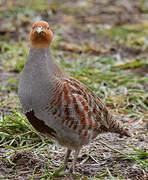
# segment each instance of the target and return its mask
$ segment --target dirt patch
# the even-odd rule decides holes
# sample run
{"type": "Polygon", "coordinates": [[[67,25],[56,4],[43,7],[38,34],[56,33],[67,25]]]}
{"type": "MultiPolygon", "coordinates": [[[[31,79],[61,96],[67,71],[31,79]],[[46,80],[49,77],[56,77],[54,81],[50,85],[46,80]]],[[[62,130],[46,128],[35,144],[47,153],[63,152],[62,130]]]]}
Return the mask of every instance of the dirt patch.
{"type": "MultiPolygon", "coordinates": [[[[81,179],[96,178],[100,179],[111,178],[108,173],[117,178],[136,180],[146,180],[148,177],[148,172],[146,167],[147,157],[141,155],[137,156],[135,150],[125,144],[127,144],[143,152],[147,152],[148,138],[147,132],[148,128],[147,113],[148,115],[147,102],[147,95],[144,91],[148,91],[148,86],[145,80],[148,76],[146,63],[135,67],[127,68],[124,75],[110,82],[109,78],[113,74],[105,74],[107,70],[109,73],[113,71],[111,64],[114,62],[121,64],[134,61],[138,59],[146,60],[148,55],[147,52],[147,44],[144,38],[139,37],[140,31],[136,32],[139,39],[134,43],[138,46],[132,46],[129,41],[125,41],[126,37],[120,39],[120,35],[131,33],[129,37],[131,41],[136,37],[130,32],[134,29],[132,25],[137,25],[147,27],[147,23],[146,19],[148,10],[143,0],[137,0],[133,1],[125,0],[107,0],[103,1],[97,0],[81,1],[77,0],[65,1],[51,1],[46,4],[40,4],[39,7],[34,5],[30,8],[29,4],[24,0],[20,2],[16,0],[10,3],[3,0],[0,3],[0,21],[2,25],[0,32],[1,41],[0,42],[0,122],[4,121],[1,126],[1,130],[6,125],[6,128],[0,132],[0,178],[4,179],[23,180],[28,180],[32,179],[36,180],[43,179],[81,179]],[[132,131],[133,137],[130,138],[120,137],[118,135],[109,133],[101,135],[88,145],[83,147],[78,159],[78,162],[76,167],[77,175],[66,174],[62,172],[63,176],[59,177],[54,176],[55,171],[59,169],[62,165],[66,149],[61,147],[55,143],[46,143],[43,140],[42,144],[31,150],[16,150],[17,143],[17,137],[21,143],[23,131],[9,138],[10,128],[18,128],[23,117],[20,115],[18,119],[18,124],[5,123],[10,120],[8,116],[15,113],[11,110],[15,108],[21,115],[20,105],[17,96],[18,77],[22,67],[22,61],[26,60],[29,49],[29,44],[28,35],[32,24],[38,17],[49,22],[51,28],[54,32],[54,38],[52,48],[54,56],[58,62],[64,61],[65,68],[70,66],[73,71],[73,64],[81,60],[79,64],[80,69],[86,58],[93,62],[93,58],[99,65],[101,57],[103,61],[101,65],[92,72],[90,67],[87,73],[85,67],[82,72],[75,68],[74,75],[84,81],[87,79],[86,73],[91,77],[97,72],[97,76],[92,81],[94,85],[96,92],[104,97],[106,89],[108,88],[108,97],[107,102],[112,111],[118,109],[118,105],[123,107],[116,114],[126,125],[132,131]],[[130,154],[138,159],[126,158],[113,150],[116,149],[120,152],[130,154]],[[104,66],[108,67],[104,71],[104,76],[106,75],[106,79],[101,79],[100,73],[104,66]],[[118,89],[122,88],[125,94],[121,94],[115,89],[121,79],[118,89]],[[129,72],[136,75],[128,80],[127,77],[129,72]],[[108,147],[100,143],[100,139],[113,149],[112,150],[108,147]],[[116,106],[112,103],[117,99],[119,99],[116,106]],[[122,104],[122,100],[126,95],[126,102],[122,104]],[[103,96],[97,88],[102,88],[103,96]],[[110,38],[109,29],[114,36],[110,38]],[[12,142],[7,144],[7,140],[12,140],[12,142]],[[18,64],[18,69],[14,66],[14,64],[18,64]],[[139,96],[138,102],[134,100],[139,96]],[[106,34],[100,30],[106,30],[106,34]],[[120,32],[120,26],[123,31],[120,32]],[[129,84],[134,81],[135,84],[129,84]],[[123,26],[129,27],[124,29],[123,26]],[[133,85],[134,89],[130,89],[133,85]],[[5,132],[9,134],[1,134],[5,132]],[[131,100],[133,103],[131,107],[131,100]],[[139,84],[137,83],[140,78],[139,84]],[[113,102],[110,102],[112,98],[113,102]],[[43,145],[45,146],[42,150],[43,145]]],[[[31,140],[25,136],[29,145],[35,143],[35,140],[31,140]]],[[[124,68],[120,71],[117,67],[115,73],[121,73],[125,70],[124,68]]],[[[73,157],[71,157],[69,163],[70,167],[73,157]]],[[[87,81],[89,86],[91,81],[87,81]]],[[[28,132],[33,129],[28,128],[28,132]]]]}

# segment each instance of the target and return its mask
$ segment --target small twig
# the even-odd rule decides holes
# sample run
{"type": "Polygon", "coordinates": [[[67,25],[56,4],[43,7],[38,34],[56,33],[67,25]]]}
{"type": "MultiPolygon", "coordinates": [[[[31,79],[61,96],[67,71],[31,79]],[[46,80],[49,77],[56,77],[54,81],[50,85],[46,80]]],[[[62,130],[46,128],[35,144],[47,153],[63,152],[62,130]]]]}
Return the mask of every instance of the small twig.
{"type": "Polygon", "coordinates": [[[80,164],[84,164],[89,158],[89,157],[88,155],[85,159],[80,162],[80,164]]]}
{"type": "Polygon", "coordinates": [[[109,146],[105,143],[101,141],[99,141],[99,142],[107,147],[112,150],[120,154],[122,154],[122,155],[127,157],[131,159],[132,157],[122,152],[120,152],[120,151],[109,146]]]}
{"type": "Polygon", "coordinates": [[[89,157],[90,157],[98,164],[100,163],[92,156],[90,154],[89,157]]]}

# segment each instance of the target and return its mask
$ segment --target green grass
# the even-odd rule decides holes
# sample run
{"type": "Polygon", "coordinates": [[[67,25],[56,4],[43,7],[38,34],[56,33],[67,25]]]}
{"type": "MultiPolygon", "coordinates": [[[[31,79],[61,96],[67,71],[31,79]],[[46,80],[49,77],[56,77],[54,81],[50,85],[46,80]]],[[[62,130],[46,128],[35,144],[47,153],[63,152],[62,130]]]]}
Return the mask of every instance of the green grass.
{"type": "Polygon", "coordinates": [[[12,114],[6,116],[2,116],[0,127],[0,135],[2,139],[1,138],[0,145],[2,147],[6,147],[11,149],[15,151],[20,150],[24,150],[28,149],[28,150],[41,145],[42,140],[39,134],[31,127],[29,123],[23,115],[13,110],[12,109],[12,114]]]}
{"type": "Polygon", "coordinates": [[[123,44],[130,47],[134,47],[138,49],[146,49],[148,48],[147,41],[148,28],[147,27],[147,22],[140,24],[129,24],[125,25],[113,26],[109,28],[105,29],[103,28],[99,28],[99,34],[100,34],[116,41],[120,44],[123,44]]]}
{"type": "Polygon", "coordinates": [[[134,147],[128,144],[123,143],[128,147],[129,147],[129,151],[130,149],[135,150],[131,153],[132,152],[126,152],[124,153],[108,145],[102,141],[99,141],[99,142],[107,147],[118,154],[120,158],[128,160],[132,160],[136,161],[137,165],[136,163],[136,167],[145,169],[147,172],[148,168],[148,151],[147,153],[145,148],[145,150],[141,150],[134,147]]]}
{"type": "MultiPolygon", "coordinates": [[[[129,124],[131,120],[130,116],[134,116],[136,120],[148,120],[148,94],[147,90],[148,80],[147,74],[148,64],[147,52],[148,48],[147,38],[148,30],[148,23],[146,20],[142,20],[134,24],[127,24],[118,25],[114,24],[109,26],[100,25],[96,27],[96,24],[89,24],[90,29],[99,36],[113,41],[116,45],[120,47],[120,45],[133,48],[135,50],[140,50],[138,54],[134,54],[133,58],[130,55],[125,59],[119,56],[119,51],[116,52],[117,57],[110,55],[108,46],[100,47],[98,54],[88,54],[91,50],[91,43],[86,44],[79,41],[76,41],[76,47],[78,46],[82,52],[76,51],[71,52],[66,49],[62,50],[58,48],[61,42],[69,43],[64,38],[63,33],[68,32],[69,24],[75,27],[82,27],[82,32],[90,33],[84,24],[80,24],[76,21],[73,22],[69,21],[65,23],[60,13],[61,22],[60,24],[56,23],[50,28],[54,29],[54,37],[52,45],[52,53],[58,64],[73,77],[84,83],[103,99],[109,108],[111,108],[112,113],[122,118],[127,118],[129,124]]],[[[56,3],[54,2],[49,5],[47,1],[38,1],[22,0],[24,1],[19,1],[15,4],[7,2],[5,11],[0,12],[0,18],[7,23],[2,23],[3,34],[0,33],[0,71],[14,74],[0,84],[0,148],[6,150],[2,157],[0,153],[0,161],[5,160],[7,165],[13,168],[15,167],[15,163],[12,158],[16,152],[36,152],[45,153],[47,156],[45,164],[41,174],[42,180],[47,179],[53,179],[59,176],[60,178],[63,166],[57,170],[53,168],[52,170],[49,168],[54,167],[50,158],[50,153],[46,150],[53,142],[48,138],[42,136],[42,135],[35,131],[21,111],[21,107],[17,96],[18,80],[18,76],[20,75],[28,55],[29,45],[28,35],[35,18],[41,14],[48,14],[50,18],[60,12],[71,15],[79,14],[80,9],[76,8],[67,8],[60,9],[61,7],[60,3],[56,3]],[[16,38],[12,38],[15,33],[16,38]]],[[[121,157],[121,159],[126,159],[133,160],[135,168],[140,168],[146,171],[148,170],[148,156],[147,147],[136,147],[130,144],[123,143],[126,149],[126,153],[121,151],[104,143],[103,145],[108,147],[111,151],[115,152],[117,157],[121,157]]],[[[109,177],[111,180],[115,178],[111,171],[107,168],[103,174],[98,175],[98,177],[109,177]]],[[[139,5],[139,7],[143,12],[147,12],[145,1],[142,1],[139,5]]],[[[32,175],[28,174],[30,179],[34,179],[36,176],[36,169],[33,170],[32,175]]],[[[120,173],[117,168],[116,173],[117,179],[122,179],[120,173]]],[[[141,132],[137,131],[134,137],[141,136],[141,132]]],[[[89,8],[85,6],[86,11],[82,12],[87,14],[89,8]]],[[[98,179],[97,176],[90,179],[98,179]]],[[[1,180],[6,177],[0,176],[1,180]]],[[[146,132],[144,136],[148,136],[146,132]]],[[[16,176],[12,174],[13,178],[16,176]]],[[[67,175],[62,174],[63,177],[67,175]]]]}

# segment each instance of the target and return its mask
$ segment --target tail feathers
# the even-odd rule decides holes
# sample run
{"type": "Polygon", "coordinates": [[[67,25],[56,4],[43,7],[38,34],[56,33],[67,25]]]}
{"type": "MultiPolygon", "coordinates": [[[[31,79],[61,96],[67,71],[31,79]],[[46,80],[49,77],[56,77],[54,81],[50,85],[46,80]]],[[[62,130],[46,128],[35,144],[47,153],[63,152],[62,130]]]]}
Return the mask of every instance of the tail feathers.
{"type": "Polygon", "coordinates": [[[119,134],[122,135],[129,137],[131,137],[131,134],[127,128],[122,127],[121,123],[119,121],[115,120],[113,120],[112,123],[109,128],[110,130],[110,132],[114,132],[119,134]]]}

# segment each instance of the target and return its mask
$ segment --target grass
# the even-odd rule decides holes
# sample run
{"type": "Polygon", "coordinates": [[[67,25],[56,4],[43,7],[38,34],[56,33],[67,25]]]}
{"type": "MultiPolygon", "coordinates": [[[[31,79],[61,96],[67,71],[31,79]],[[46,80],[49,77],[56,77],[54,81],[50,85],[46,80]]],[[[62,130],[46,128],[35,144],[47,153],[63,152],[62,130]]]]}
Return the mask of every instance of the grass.
{"type": "Polygon", "coordinates": [[[113,151],[119,154],[121,158],[131,160],[133,160],[137,162],[137,165],[136,166],[140,168],[144,168],[147,172],[148,168],[148,161],[147,156],[148,158],[148,152],[144,152],[147,150],[145,149],[146,150],[141,150],[134,147],[128,144],[123,143],[125,144],[125,145],[135,151],[131,153],[130,151],[130,153],[128,152],[124,153],[116,149],[109,146],[105,143],[101,141],[99,142],[104,145],[113,151]]]}
{"type": "Polygon", "coordinates": [[[147,49],[148,47],[147,41],[147,37],[146,37],[148,32],[147,27],[147,22],[145,22],[141,24],[131,24],[116,26],[111,26],[111,27],[104,30],[104,28],[99,28],[99,34],[104,35],[102,36],[107,36],[109,38],[114,39],[120,44],[125,44],[127,46],[134,47],[138,49],[147,49]]]}
{"type": "MultiPolygon", "coordinates": [[[[103,99],[112,112],[122,119],[126,119],[127,124],[145,121],[148,119],[148,92],[146,91],[148,79],[146,74],[148,66],[147,55],[148,43],[147,45],[148,22],[144,20],[134,24],[112,25],[108,27],[102,26],[95,28],[95,24],[90,24],[89,27],[93,27],[96,34],[101,37],[109,39],[116,43],[117,47],[124,46],[140,50],[139,54],[135,54],[132,58],[130,53],[126,59],[120,55],[120,51],[116,50],[116,56],[111,55],[108,48],[104,46],[102,51],[95,55],[90,53],[92,50],[88,44],[77,45],[81,51],[75,51],[74,48],[68,47],[69,43],[65,41],[63,33],[66,31],[67,24],[63,24],[59,26],[55,23],[53,27],[55,31],[52,47],[52,52],[58,64],[73,77],[84,83],[103,99]],[[64,49],[57,48],[63,40],[67,44],[64,49]]],[[[42,154],[45,159],[40,171],[36,170],[39,165],[34,166],[32,172],[28,174],[29,179],[33,179],[37,176],[42,177],[42,180],[47,179],[52,179],[67,175],[61,173],[64,167],[56,169],[56,161],[59,165],[61,157],[52,161],[51,155],[58,151],[51,140],[35,131],[21,111],[20,103],[18,101],[17,91],[18,85],[18,77],[21,73],[28,54],[29,48],[28,35],[32,23],[37,15],[42,14],[50,14],[50,16],[54,16],[58,15],[60,8],[59,4],[53,3],[50,5],[45,1],[37,2],[25,0],[20,3],[14,5],[10,3],[6,8],[8,13],[0,13],[0,18],[5,19],[7,23],[2,27],[5,31],[0,41],[0,70],[5,73],[9,73],[10,77],[0,79],[2,82],[0,86],[0,150],[4,149],[3,153],[0,152],[0,161],[5,161],[5,164],[13,169],[17,164],[15,161],[15,155],[19,152],[31,152],[36,155],[42,154]],[[17,13],[21,15],[17,18],[14,26],[13,23],[17,13]],[[16,32],[18,33],[16,38],[11,38],[16,32]],[[17,25],[19,30],[14,29],[17,25]],[[21,33],[25,31],[25,36],[21,33]],[[47,150],[50,146],[50,152],[47,150]]],[[[126,152],[100,141],[102,145],[108,148],[115,153],[115,157],[134,161],[134,168],[140,168],[148,172],[148,158],[147,147],[142,146],[138,140],[138,148],[134,142],[121,143],[126,150],[126,152]]],[[[99,176],[95,175],[90,179],[97,179],[107,177],[114,180],[115,176],[122,180],[121,170],[117,169],[115,174],[108,167],[104,172],[100,172],[99,176]]],[[[79,12],[79,9],[70,9],[63,7],[62,12],[68,13],[72,12],[72,15],[79,12]]],[[[12,175],[9,174],[5,176],[0,175],[1,180],[7,177],[15,178],[17,175],[13,170],[12,175]]],[[[134,137],[135,139],[142,134],[138,129],[134,137]]],[[[68,23],[75,27],[79,25],[70,21],[68,23]]],[[[145,6],[141,4],[140,7],[145,12],[145,6]]],[[[88,33],[90,33],[87,29],[84,30],[88,33]]],[[[83,179],[88,179],[85,175],[83,179]]],[[[82,177],[79,173],[78,178],[82,177]]],[[[76,44],[81,41],[79,39],[76,44]]],[[[147,133],[143,134],[147,137],[147,133]]],[[[81,24],[83,29],[83,24],[81,24]]]]}

